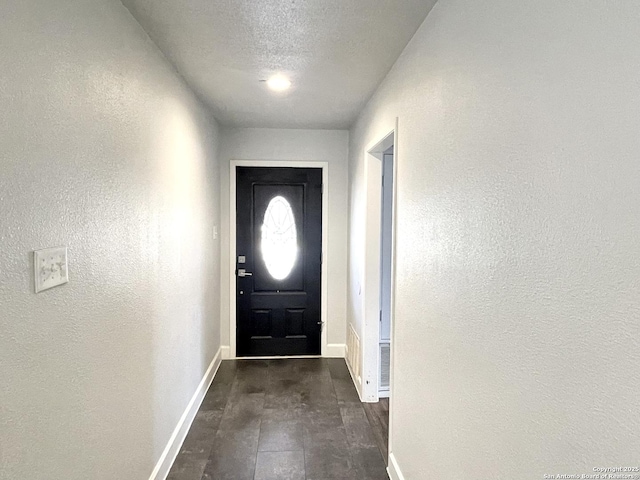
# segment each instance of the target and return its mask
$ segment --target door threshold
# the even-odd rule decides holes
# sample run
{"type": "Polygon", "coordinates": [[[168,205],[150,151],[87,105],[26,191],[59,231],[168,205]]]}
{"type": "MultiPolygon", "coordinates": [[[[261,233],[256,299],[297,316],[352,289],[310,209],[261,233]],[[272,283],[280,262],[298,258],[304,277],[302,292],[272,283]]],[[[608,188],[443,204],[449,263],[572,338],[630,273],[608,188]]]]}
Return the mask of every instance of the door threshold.
{"type": "Polygon", "coordinates": [[[293,355],[291,356],[244,356],[240,357],[240,356],[233,358],[233,360],[266,360],[289,359],[312,359],[323,358],[322,355],[293,355]]]}

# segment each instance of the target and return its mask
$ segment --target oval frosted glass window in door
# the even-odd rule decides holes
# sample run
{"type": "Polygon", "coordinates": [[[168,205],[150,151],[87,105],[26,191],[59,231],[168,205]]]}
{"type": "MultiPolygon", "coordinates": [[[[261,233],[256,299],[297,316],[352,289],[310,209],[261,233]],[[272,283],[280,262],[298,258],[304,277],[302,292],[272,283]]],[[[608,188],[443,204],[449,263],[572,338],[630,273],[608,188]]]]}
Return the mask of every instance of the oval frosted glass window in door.
{"type": "Polygon", "coordinates": [[[261,230],[261,250],[264,262],[270,275],[277,280],[283,280],[289,275],[295,264],[298,254],[297,230],[293,211],[288,201],[283,196],[276,196],[269,203],[266,209],[261,230]]]}

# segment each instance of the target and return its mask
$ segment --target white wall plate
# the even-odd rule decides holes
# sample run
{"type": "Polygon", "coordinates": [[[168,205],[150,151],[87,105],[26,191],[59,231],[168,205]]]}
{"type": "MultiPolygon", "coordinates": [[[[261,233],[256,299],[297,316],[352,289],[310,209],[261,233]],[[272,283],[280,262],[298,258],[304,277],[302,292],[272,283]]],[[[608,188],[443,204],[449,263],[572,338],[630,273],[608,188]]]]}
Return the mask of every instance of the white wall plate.
{"type": "Polygon", "coordinates": [[[34,251],[35,288],[36,293],[68,282],[67,247],[55,247],[34,251]]]}

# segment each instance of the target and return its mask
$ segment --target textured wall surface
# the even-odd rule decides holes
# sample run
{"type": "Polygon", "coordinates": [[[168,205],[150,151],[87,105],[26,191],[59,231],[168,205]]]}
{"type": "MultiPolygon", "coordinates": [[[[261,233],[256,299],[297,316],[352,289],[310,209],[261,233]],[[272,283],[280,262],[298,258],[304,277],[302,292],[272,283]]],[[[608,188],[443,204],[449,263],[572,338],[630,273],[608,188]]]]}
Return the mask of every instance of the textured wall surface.
{"type": "Polygon", "coordinates": [[[0,321],[0,478],[4,480],[147,479],[219,345],[218,247],[211,234],[218,215],[217,127],[120,2],[108,0],[0,2],[0,321]],[[34,295],[31,250],[58,245],[68,245],[70,283],[34,295]]]}
{"type": "Polygon", "coordinates": [[[640,137],[638,133],[640,122],[640,5],[636,2],[536,2],[443,0],[438,3],[359,118],[350,135],[351,220],[349,320],[358,325],[357,296],[361,270],[364,148],[389,130],[399,116],[396,332],[391,447],[406,480],[479,478],[508,479],[540,479],[545,474],[589,474],[598,466],[637,466],[640,452],[640,299],[640,137]]]}
{"type": "Polygon", "coordinates": [[[328,344],[344,344],[346,336],[347,249],[348,183],[347,163],[348,159],[348,132],[337,130],[239,129],[222,129],[221,136],[220,163],[221,213],[221,299],[222,343],[229,346],[229,283],[230,279],[229,262],[229,161],[235,160],[323,161],[329,163],[329,186],[324,193],[329,196],[328,227],[328,326],[328,344]]]}

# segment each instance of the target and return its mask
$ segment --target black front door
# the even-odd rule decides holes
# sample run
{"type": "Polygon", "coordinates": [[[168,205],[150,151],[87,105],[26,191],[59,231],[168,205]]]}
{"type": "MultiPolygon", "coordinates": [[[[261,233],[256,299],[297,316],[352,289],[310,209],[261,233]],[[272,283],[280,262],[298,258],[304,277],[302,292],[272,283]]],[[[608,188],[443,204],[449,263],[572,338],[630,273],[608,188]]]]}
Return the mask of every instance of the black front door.
{"type": "Polygon", "coordinates": [[[320,314],[322,243],[322,169],[309,168],[236,167],[236,230],[237,234],[236,259],[237,356],[320,355],[321,318],[320,314]]]}

